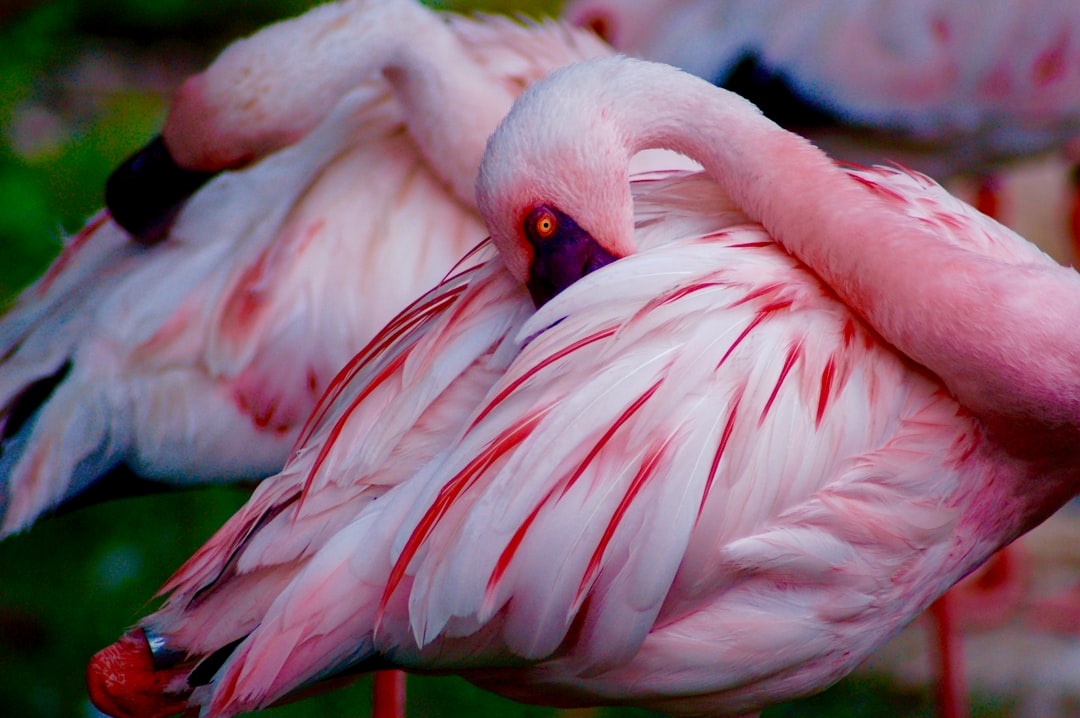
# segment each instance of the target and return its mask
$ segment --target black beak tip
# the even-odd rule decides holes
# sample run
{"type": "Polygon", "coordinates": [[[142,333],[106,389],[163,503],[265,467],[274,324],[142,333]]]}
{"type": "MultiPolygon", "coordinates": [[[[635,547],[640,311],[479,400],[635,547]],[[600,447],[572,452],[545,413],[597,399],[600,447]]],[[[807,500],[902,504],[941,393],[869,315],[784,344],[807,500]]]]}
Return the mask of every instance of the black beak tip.
{"type": "Polygon", "coordinates": [[[159,134],[145,146],[122,163],[107,179],[105,189],[105,204],[114,220],[139,242],[150,246],[164,239],[186,200],[213,177],[214,173],[186,170],[175,163],[159,134]]]}

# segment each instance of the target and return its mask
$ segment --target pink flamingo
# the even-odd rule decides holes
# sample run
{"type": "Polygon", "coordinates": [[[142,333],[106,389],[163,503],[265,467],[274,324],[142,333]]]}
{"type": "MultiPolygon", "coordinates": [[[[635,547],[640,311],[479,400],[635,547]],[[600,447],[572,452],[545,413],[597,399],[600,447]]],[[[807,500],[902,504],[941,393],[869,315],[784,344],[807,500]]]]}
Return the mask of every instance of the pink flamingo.
{"type": "Polygon", "coordinates": [[[503,262],[472,260],[390,323],[340,374],[312,416],[295,458],[172,577],[165,606],[92,660],[87,673],[94,702],[111,715],[160,715],[198,705],[210,717],[261,708],[301,687],[390,665],[417,671],[452,671],[512,699],[556,705],[629,704],[685,715],[746,715],[774,702],[814,693],[840,678],[989,555],[1044,519],[1080,487],[1080,352],[1072,325],[1080,307],[1080,276],[921,176],[896,170],[842,170],[804,139],[780,129],[742,99],[669,67],[614,57],[566,68],[523,94],[488,144],[476,195],[503,262]],[[673,149],[701,162],[707,172],[628,183],[629,157],[647,146],[673,149]]]}
{"type": "Polygon", "coordinates": [[[205,72],[187,81],[177,94],[160,139],[130,161],[109,184],[112,211],[141,243],[103,212],[88,222],[44,275],[0,322],[0,537],[25,528],[44,513],[120,467],[153,481],[185,484],[231,480],[256,480],[280,470],[308,414],[334,374],[392,315],[439,278],[485,232],[474,207],[472,185],[485,140],[521,89],[558,66],[611,52],[590,34],[551,23],[525,25],[499,18],[472,19],[434,13],[412,1],[329,4],[231,45],[205,72]],[[244,166],[213,181],[184,204],[184,197],[216,171],[244,166]]]}
{"type": "MultiPolygon", "coordinates": [[[[993,217],[998,209],[997,181],[987,173],[1014,159],[1058,151],[1073,160],[1080,160],[1080,16],[1070,0],[995,2],[991,7],[977,0],[941,0],[888,4],[840,0],[829,2],[760,2],[733,0],[570,0],[563,14],[572,22],[595,29],[619,50],[675,65],[743,94],[779,123],[811,137],[837,158],[864,164],[890,159],[943,179],[963,173],[982,173],[976,204],[993,217]]],[[[1074,201],[1071,216],[1075,252],[1080,256],[1080,201],[1074,201]]]]}

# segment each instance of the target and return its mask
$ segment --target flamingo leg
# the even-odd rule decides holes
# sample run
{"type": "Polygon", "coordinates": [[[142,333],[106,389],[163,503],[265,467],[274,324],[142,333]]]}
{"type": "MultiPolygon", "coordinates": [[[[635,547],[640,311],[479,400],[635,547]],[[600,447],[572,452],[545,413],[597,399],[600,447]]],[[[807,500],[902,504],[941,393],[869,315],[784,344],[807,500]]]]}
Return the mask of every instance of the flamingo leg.
{"type": "Polygon", "coordinates": [[[1073,166],[1070,174],[1072,201],[1069,217],[1069,226],[1072,243],[1074,266],[1080,266],[1080,164],[1073,166]]]}
{"type": "Polygon", "coordinates": [[[396,670],[378,671],[374,675],[372,703],[372,718],[405,718],[405,672],[396,670]]]}
{"type": "Polygon", "coordinates": [[[932,604],[930,611],[935,623],[938,652],[938,702],[941,718],[965,718],[969,715],[962,642],[956,631],[956,625],[953,602],[951,592],[947,592],[932,604]]]}
{"type": "Polygon", "coordinates": [[[974,200],[974,205],[976,209],[990,217],[1000,221],[1002,182],[996,175],[990,174],[980,176],[974,200]]]}

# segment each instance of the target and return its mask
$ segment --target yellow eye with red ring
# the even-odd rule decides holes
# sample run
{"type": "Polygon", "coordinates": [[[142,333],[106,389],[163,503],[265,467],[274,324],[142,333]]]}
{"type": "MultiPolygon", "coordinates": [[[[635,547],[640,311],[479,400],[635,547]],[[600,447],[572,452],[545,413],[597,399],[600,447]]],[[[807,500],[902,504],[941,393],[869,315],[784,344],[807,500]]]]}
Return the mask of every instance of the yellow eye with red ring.
{"type": "Polygon", "coordinates": [[[530,212],[523,223],[526,236],[534,242],[549,239],[558,231],[559,221],[554,211],[549,207],[541,205],[530,212]]]}

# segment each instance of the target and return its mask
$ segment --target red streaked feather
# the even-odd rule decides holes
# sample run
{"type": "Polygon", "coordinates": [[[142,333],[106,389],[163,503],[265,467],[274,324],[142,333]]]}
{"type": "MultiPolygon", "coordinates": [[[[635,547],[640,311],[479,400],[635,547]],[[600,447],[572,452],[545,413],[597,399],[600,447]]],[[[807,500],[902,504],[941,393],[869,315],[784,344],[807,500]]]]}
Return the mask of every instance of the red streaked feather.
{"type": "Polygon", "coordinates": [[[586,457],[579,465],[566,483],[560,495],[560,499],[568,492],[584,472],[587,467],[616,433],[648,400],[662,384],[661,379],[635,400],[612,424],[592,448],[586,457]]]}
{"type": "Polygon", "coordinates": [[[781,387],[797,359],[801,356],[802,348],[802,343],[801,341],[790,347],[776,383],[763,409],[758,421],[759,428],[763,425],[768,414],[778,394],[781,387]]]}
{"type": "Polygon", "coordinates": [[[823,419],[827,404],[830,398],[831,391],[836,371],[836,365],[835,356],[831,356],[827,362],[823,370],[821,380],[821,385],[815,422],[815,427],[819,428],[823,419]]]}
{"type": "Polygon", "coordinates": [[[487,404],[472,423],[466,433],[474,428],[496,407],[525,382],[547,367],[586,346],[595,342],[611,336],[617,331],[617,327],[611,327],[599,331],[578,340],[547,357],[542,361],[531,367],[519,377],[510,383],[487,404]]]}
{"type": "Polygon", "coordinates": [[[773,282],[759,287],[741,297],[737,300],[729,305],[732,308],[744,305],[758,299],[771,295],[777,294],[785,288],[784,284],[777,282],[773,282]]]}
{"type": "Polygon", "coordinates": [[[854,321],[849,318],[845,323],[843,330],[843,340],[844,348],[846,349],[850,348],[856,333],[856,327],[854,321]]]}
{"type": "Polygon", "coordinates": [[[657,307],[677,301],[699,291],[723,285],[721,281],[714,279],[703,280],[679,287],[652,300],[648,303],[641,313],[649,311],[657,307]]]}
{"type": "Polygon", "coordinates": [[[326,458],[335,445],[337,440],[352,414],[370,394],[401,368],[411,351],[407,350],[400,353],[379,372],[349,404],[332,428],[328,437],[323,443],[317,456],[305,480],[301,493],[297,516],[307,496],[315,477],[326,458]]]}
{"type": "MultiPolygon", "coordinates": [[[[731,345],[721,358],[716,367],[717,369],[722,366],[738,346],[750,333],[754,329],[758,326],[773,312],[788,308],[793,304],[792,300],[777,300],[761,308],[753,319],[732,343],[731,345]]],[[[732,306],[737,306],[746,302],[745,296],[732,306]]],[[[761,296],[765,292],[754,292],[755,295],[761,296]]]]}
{"type": "Polygon", "coordinates": [[[617,528],[632,503],[649,479],[656,476],[656,468],[674,436],[668,436],[658,447],[654,447],[646,456],[612,516],[589,562],[579,585],[570,613],[574,613],[579,609],[585,594],[592,585],[600,571],[602,558],[617,528]]]}
{"type": "Polygon", "coordinates": [[[743,395],[744,387],[740,387],[739,391],[735,394],[731,402],[729,411],[710,469],[703,492],[698,514],[699,519],[718,471],[719,465],[732,434],[734,428],[739,406],[743,395]]]}
{"type": "Polygon", "coordinates": [[[894,189],[882,183],[878,182],[863,174],[849,174],[848,176],[878,194],[901,205],[907,204],[908,199],[905,195],[894,189]]]}
{"type": "Polygon", "coordinates": [[[481,268],[486,262],[482,261],[477,264],[466,266],[471,260],[483,251],[492,248],[491,238],[488,237],[474,246],[463,255],[451,268],[439,283],[440,285],[444,285],[481,268]]]}
{"type": "Polygon", "coordinates": [[[775,242],[762,240],[764,241],[759,241],[739,243],[729,245],[730,248],[739,249],[748,248],[759,248],[772,247],[776,246],[775,242]]]}
{"type": "Polygon", "coordinates": [[[292,454],[307,442],[316,428],[324,420],[326,413],[334,404],[346,387],[358,373],[374,359],[380,356],[391,345],[422,322],[444,311],[446,307],[453,303],[467,287],[459,286],[424,302],[413,305],[395,317],[359,352],[342,368],[328,386],[311,414],[293,446],[292,454]]]}
{"type": "Polygon", "coordinates": [[[587,455],[578,465],[570,476],[553,486],[537,504],[515,533],[500,556],[492,573],[489,578],[485,591],[485,605],[493,600],[495,590],[503,577],[530,526],[541,510],[561,487],[560,500],[574,486],[586,469],[625,422],[644,405],[660,386],[662,382],[657,382],[633,402],[608,428],[600,439],[594,443],[587,455]]]}
{"type": "Polygon", "coordinates": [[[483,610],[489,612],[495,596],[495,592],[505,573],[521,544],[529,528],[538,515],[541,509],[548,503],[558,486],[553,486],[537,504],[518,528],[499,557],[486,585],[483,610]]]}
{"type": "Polygon", "coordinates": [[[412,532],[390,573],[380,602],[375,625],[377,630],[390,598],[403,578],[407,568],[421,546],[461,495],[492,465],[508,451],[522,442],[537,425],[547,411],[538,410],[520,420],[504,432],[442,487],[433,502],[412,532]]]}

